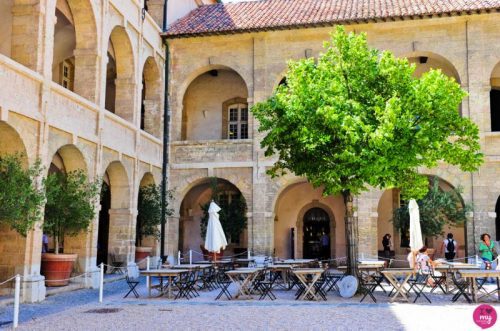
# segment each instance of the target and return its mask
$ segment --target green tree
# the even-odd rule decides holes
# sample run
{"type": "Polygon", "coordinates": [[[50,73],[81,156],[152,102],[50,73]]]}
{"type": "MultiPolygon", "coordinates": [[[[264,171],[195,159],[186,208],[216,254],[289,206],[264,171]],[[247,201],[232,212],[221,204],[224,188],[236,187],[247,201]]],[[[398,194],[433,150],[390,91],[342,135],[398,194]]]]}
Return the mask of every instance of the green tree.
{"type": "Polygon", "coordinates": [[[460,103],[466,94],[454,80],[446,76],[439,70],[431,70],[418,78],[414,76],[415,66],[387,51],[382,52],[368,47],[365,34],[346,34],[344,27],[339,26],[325,45],[325,52],[316,60],[311,58],[288,62],[287,84],[280,86],[269,99],[254,106],[252,111],[260,123],[259,131],[267,133],[261,143],[267,156],[277,155],[277,161],[269,173],[274,176],[283,174],[287,169],[299,176],[304,176],[316,187],[322,186],[326,195],[343,194],[346,210],[345,214],[348,272],[357,273],[354,261],[357,255],[357,229],[354,225],[353,196],[374,187],[384,189],[397,187],[401,189],[404,197],[422,198],[428,190],[427,178],[418,174],[418,167],[434,168],[440,161],[457,166],[463,171],[475,171],[482,162],[477,126],[467,118],[461,117],[458,111],[460,103]]]}
{"type": "MultiPolygon", "coordinates": [[[[472,206],[468,204],[463,205],[460,196],[462,190],[459,188],[448,191],[442,190],[439,186],[439,179],[433,178],[430,183],[430,187],[425,196],[417,201],[419,208],[420,221],[422,233],[424,237],[430,237],[442,235],[444,234],[443,230],[445,225],[455,226],[462,225],[466,222],[468,212],[472,211],[472,206]]],[[[393,221],[396,228],[400,231],[408,231],[410,219],[408,206],[404,205],[394,210],[393,221]]]]}
{"type": "Polygon", "coordinates": [[[45,182],[46,194],[45,217],[43,227],[44,231],[52,235],[55,240],[55,253],[59,254],[59,243],[63,241],[65,236],[75,236],[83,230],[88,228],[95,215],[95,207],[99,197],[100,189],[100,179],[90,183],[83,169],[70,172],[66,173],[57,172],[48,175],[45,182]]]}
{"type": "Polygon", "coordinates": [[[31,230],[36,222],[41,219],[42,213],[42,207],[45,196],[43,190],[36,187],[35,180],[41,173],[42,169],[38,161],[32,166],[27,168],[23,167],[22,162],[23,154],[13,154],[9,155],[0,156],[0,224],[6,224],[23,236],[27,236],[27,232],[31,230]]]}
{"type": "MultiPolygon", "coordinates": [[[[158,227],[161,223],[161,186],[159,185],[151,184],[146,186],[142,186],[139,188],[138,203],[138,211],[136,229],[136,236],[137,246],[141,246],[144,238],[148,236],[152,236],[159,239],[160,233],[158,227]]],[[[172,191],[167,190],[166,213],[167,217],[173,215],[173,209],[168,208],[168,201],[172,199],[173,197],[172,191]]]]}

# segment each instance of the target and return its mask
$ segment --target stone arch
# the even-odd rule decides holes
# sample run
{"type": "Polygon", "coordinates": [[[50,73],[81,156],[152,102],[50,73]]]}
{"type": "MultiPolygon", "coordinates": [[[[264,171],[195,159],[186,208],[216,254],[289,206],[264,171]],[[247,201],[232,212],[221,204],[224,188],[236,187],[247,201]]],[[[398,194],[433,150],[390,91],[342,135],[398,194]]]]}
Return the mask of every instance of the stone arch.
{"type": "Polygon", "coordinates": [[[330,221],[330,257],[345,256],[345,241],[344,226],[343,222],[335,222],[339,219],[343,219],[344,211],[343,198],[340,196],[323,196],[323,192],[322,188],[315,188],[303,178],[296,177],[289,180],[286,184],[282,185],[279,191],[275,195],[275,200],[272,205],[274,213],[274,243],[275,255],[279,257],[290,258],[290,257],[303,258],[303,219],[305,214],[309,209],[317,207],[322,209],[328,214],[330,221]],[[292,232],[294,237],[292,243],[292,232]]]}
{"type": "MultiPolygon", "coordinates": [[[[58,148],[52,157],[50,161],[52,163],[56,162],[56,167],[60,170],[64,172],[69,172],[77,170],[83,170],[88,176],[88,170],[87,163],[83,154],[77,146],[71,144],[67,144],[58,148]]],[[[50,163],[47,169],[51,170],[50,169],[50,163]]]]}
{"type": "Polygon", "coordinates": [[[494,68],[491,74],[490,82],[491,86],[490,95],[490,128],[492,132],[500,132],[500,62],[498,62],[494,68]]]}
{"type": "MultiPolygon", "coordinates": [[[[5,224],[0,224],[0,254],[0,279],[7,279],[16,274],[24,274],[26,269],[31,269],[25,267],[31,264],[30,259],[26,259],[27,243],[27,238],[25,238],[5,224]]],[[[0,121],[0,157],[20,153],[23,166],[27,167],[29,163],[25,145],[19,133],[14,127],[5,122],[0,121]]],[[[0,285],[0,295],[5,293],[11,294],[11,283],[0,285]]]]}
{"type": "Polygon", "coordinates": [[[297,216],[296,226],[297,232],[297,239],[296,250],[299,256],[303,256],[303,238],[304,218],[306,213],[310,210],[314,208],[320,208],[328,214],[330,223],[330,233],[328,234],[330,239],[330,256],[335,258],[336,254],[336,239],[335,241],[336,233],[336,223],[335,216],[331,207],[317,200],[313,200],[313,201],[309,203],[302,207],[297,216]]]}
{"type": "MultiPolygon", "coordinates": [[[[139,245],[137,226],[137,221],[135,224],[135,240],[136,246],[151,247],[153,252],[157,251],[158,246],[158,242],[157,238],[150,236],[143,238],[139,245]]],[[[156,185],[154,176],[151,172],[147,172],[142,175],[139,185],[139,188],[151,185],[156,185]]],[[[138,256],[136,251],[136,263],[144,258],[144,252],[138,256]]],[[[139,217],[141,211],[138,207],[137,216],[139,217]]],[[[140,192],[137,193],[140,194],[140,192]]],[[[139,200],[139,194],[138,197],[139,200]]],[[[155,255],[157,254],[152,254],[155,255]]]]}
{"type": "MultiPolygon", "coordinates": [[[[180,136],[181,140],[218,140],[222,138],[223,127],[232,125],[230,129],[232,133],[231,137],[236,137],[236,139],[246,139],[251,138],[251,128],[252,120],[249,114],[247,101],[248,95],[248,85],[240,74],[231,68],[224,66],[213,66],[203,71],[196,70],[197,76],[189,79],[189,84],[186,88],[182,98],[182,116],[179,120],[180,136]],[[238,107],[234,116],[226,117],[226,121],[224,124],[221,109],[225,101],[236,98],[246,100],[242,107],[238,107]],[[205,130],[208,126],[212,130],[205,130]]],[[[229,135],[225,139],[229,139],[229,135]]]]}
{"type": "MultiPolygon", "coordinates": [[[[104,236],[101,232],[101,238],[105,236],[107,246],[106,249],[108,264],[113,259],[118,261],[127,262],[131,261],[134,253],[135,236],[132,230],[133,219],[136,215],[131,209],[131,189],[129,176],[124,165],[119,161],[112,161],[107,167],[104,173],[104,181],[107,182],[110,196],[106,205],[110,205],[108,211],[101,209],[101,213],[99,223],[99,231],[108,230],[108,235],[104,236]],[[103,224],[103,217],[107,217],[108,224],[103,224]]],[[[101,201],[101,205],[106,204],[101,201]]]]}
{"type": "Polygon", "coordinates": [[[105,100],[106,109],[131,122],[134,122],[135,116],[134,112],[135,106],[136,83],[135,80],[135,60],[134,51],[130,37],[126,29],[121,26],[114,26],[109,37],[108,48],[108,57],[106,85],[106,102],[105,100]]]}
{"type": "Polygon", "coordinates": [[[97,36],[97,29],[93,6],[89,0],[57,0],[54,10],[55,16],[57,20],[54,30],[54,43],[52,77],[53,81],[94,102],[96,101],[97,73],[98,62],[97,51],[98,47],[97,36]]]}
{"type": "Polygon", "coordinates": [[[417,69],[414,74],[418,76],[431,69],[441,69],[444,74],[455,79],[457,83],[461,84],[461,79],[457,69],[455,65],[449,60],[445,57],[439,54],[433,52],[423,51],[416,51],[404,55],[409,61],[410,63],[414,63],[417,65],[417,69]]]}
{"type": "MultiPolygon", "coordinates": [[[[398,231],[391,222],[393,215],[393,211],[401,205],[400,193],[398,189],[390,189],[384,191],[379,200],[377,210],[378,215],[377,230],[377,245],[379,252],[382,250],[382,237],[387,233],[392,234],[393,245],[395,254],[402,258],[407,252],[406,248],[409,240],[398,231]]],[[[443,230],[445,233],[452,232],[459,245],[459,254],[463,257],[467,252],[467,223],[459,226],[451,226],[445,225],[443,230]]],[[[451,183],[437,174],[422,174],[430,179],[437,178],[439,182],[439,188],[445,191],[449,191],[457,188],[451,183]]],[[[442,241],[445,237],[427,238],[427,243],[430,248],[434,248],[438,253],[442,241]]],[[[460,194],[459,199],[463,207],[465,203],[463,198],[460,194]]]]}
{"type": "Polygon", "coordinates": [[[160,72],[158,65],[153,57],[149,56],[145,62],[143,67],[142,84],[141,107],[141,129],[157,137],[161,137],[161,131],[162,107],[161,103],[162,99],[162,84],[160,72]]]}
{"type": "MultiPolygon", "coordinates": [[[[182,198],[178,208],[179,218],[179,238],[178,249],[185,252],[191,249],[200,253],[200,245],[202,245],[204,240],[201,236],[200,227],[200,223],[203,213],[201,206],[209,201],[212,193],[211,186],[211,178],[207,177],[196,180],[187,190],[183,190],[182,198]]],[[[228,201],[236,197],[238,194],[244,196],[243,192],[233,183],[217,176],[217,184],[223,193],[227,195],[228,201]]],[[[246,249],[248,241],[246,229],[245,229],[238,239],[233,238],[233,241],[225,250],[235,253],[235,249],[246,249]]],[[[200,259],[200,256],[193,255],[193,258],[200,259]]]]}

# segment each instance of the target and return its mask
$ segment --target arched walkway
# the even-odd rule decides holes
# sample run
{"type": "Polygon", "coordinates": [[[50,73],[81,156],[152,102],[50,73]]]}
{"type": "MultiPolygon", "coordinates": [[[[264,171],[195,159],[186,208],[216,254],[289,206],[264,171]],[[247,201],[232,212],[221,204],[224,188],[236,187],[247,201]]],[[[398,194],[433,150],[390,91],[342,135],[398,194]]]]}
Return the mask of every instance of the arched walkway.
{"type": "Polygon", "coordinates": [[[189,84],[183,97],[182,108],[182,117],[180,125],[181,131],[181,140],[208,140],[231,139],[250,139],[252,130],[252,120],[248,110],[247,100],[248,96],[248,88],[243,78],[234,70],[225,67],[223,68],[215,68],[201,73],[189,84]],[[207,127],[212,128],[207,131],[207,127]]]}
{"type": "MultiPolygon", "coordinates": [[[[26,253],[26,238],[10,228],[8,225],[0,223],[0,280],[7,279],[16,274],[24,274],[25,269],[25,265],[30,263],[25,261],[26,253]]],[[[11,126],[4,122],[0,121],[0,157],[20,153],[22,157],[23,166],[28,166],[28,160],[26,148],[18,132],[11,126]]],[[[10,291],[12,284],[0,285],[0,295],[5,291],[10,291]]]]}
{"type": "Polygon", "coordinates": [[[147,132],[157,137],[161,137],[162,103],[161,105],[162,98],[161,89],[162,91],[160,73],[157,64],[153,57],[148,57],[144,65],[143,72],[143,86],[142,93],[141,116],[141,129],[143,129],[147,132]]]}
{"type": "Polygon", "coordinates": [[[135,64],[134,53],[132,45],[126,29],[120,26],[116,26],[112,31],[110,35],[108,47],[107,81],[106,88],[106,99],[105,103],[106,109],[131,122],[135,120],[134,108],[135,110],[135,100],[136,86],[134,72],[135,74],[135,64]]]}
{"type": "Polygon", "coordinates": [[[125,168],[122,163],[118,161],[114,161],[109,164],[103,176],[104,183],[101,195],[101,208],[98,233],[98,256],[103,260],[109,264],[113,258],[117,261],[127,262],[132,261],[135,246],[134,235],[131,230],[132,219],[134,216],[130,208],[130,184],[129,177],[125,168]],[[109,189],[109,193],[105,192],[109,189]]]}
{"type": "MultiPolygon", "coordinates": [[[[59,148],[52,158],[48,170],[48,174],[57,172],[66,173],[78,170],[83,170],[88,177],[88,168],[84,156],[77,146],[69,144],[59,148]]],[[[60,244],[60,252],[67,253],[74,253],[78,254],[79,270],[85,270],[86,260],[88,256],[87,247],[88,232],[83,230],[77,236],[65,236],[60,244]]],[[[55,251],[55,241],[50,233],[46,233],[49,238],[49,243],[48,247],[50,252],[55,251]]]]}
{"type": "MultiPolygon", "coordinates": [[[[146,211],[141,210],[141,206],[138,202],[138,211],[135,236],[136,246],[149,247],[153,248],[153,256],[158,248],[159,248],[158,243],[158,238],[153,236],[147,236],[142,238],[142,240],[139,240],[138,223],[139,218],[142,212],[146,211]]],[[[140,182],[139,189],[139,200],[140,202],[141,188],[151,186],[156,186],[155,180],[153,174],[148,172],[144,174],[140,182]]]]}
{"type": "Polygon", "coordinates": [[[332,257],[338,257],[345,256],[345,235],[343,222],[336,222],[337,219],[343,220],[344,210],[342,197],[323,197],[321,188],[314,189],[310,183],[301,181],[289,185],[279,193],[274,209],[275,216],[274,221],[274,240],[275,256],[283,258],[302,258],[306,256],[321,255],[332,257]],[[328,253],[318,251],[323,231],[328,236],[330,249],[328,253]],[[318,215],[321,213],[324,217],[318,227],[311,223],[314,215],[318,215]],[[326,219],[328,226],[323,223],[326,219]]]}
{"type": "MultiPolygon", "coordinates": [[[[377,240],[379,255],[383,253],[382,239],[385,234],[389,233],[392,237],[393,249],[395,254],[402,260],[407,253],[409,245],[409,228],[401,231],[397,229],[392,221],[394,216],[394,211],[407,203],[401,200],[400,193],[397,189],[385,190],[379,201],[378,207],[377,240]]],[[[459,255],[462,259],[467,253],[467,243],[466,224],[456,225],[450,225],[446,224],[443,228],[443,234],[436,237],[428,237],[424,239],[428,247],[434,249],[436,253],[434,257],[445,257],[439,255],[442,243],[445,238],[447,233],[452,233],[459,246],[459,255]]],[[[456,189],[451,184],[439,177],[429,175],[429,180],[438,179],[439,189],[446,192],[456,189]]],[[[463,207],[464,205],[462,197],[458,197],[463,207]]]]}
{"type": "MultiPolygon", "coordinates": [[[[183,252],[191,250],[200,252],[200,245],[203,245],[205,239],[202,234],[201,225],[201,221],[204,215],[202,207],[209,203],[213,197],[213,182],[211,178],[206,178],[201,180],[186,193],[183,198],[180,206],[179,215],[179,238],[178,249],[183,252]]],[[[238,188],[227,180],[217,178],[217,192],[214,199],[224,209],[233,208],[231,204],[243,195],[238,188]]],[[[238,238],[227,238],[229,245],[226,249],[227,254],[238,253],[247,250],[248,236],[245,229],[238,238]]],[[[193,259],[198,259],[202,257],[194,255],[193,259]]]]}

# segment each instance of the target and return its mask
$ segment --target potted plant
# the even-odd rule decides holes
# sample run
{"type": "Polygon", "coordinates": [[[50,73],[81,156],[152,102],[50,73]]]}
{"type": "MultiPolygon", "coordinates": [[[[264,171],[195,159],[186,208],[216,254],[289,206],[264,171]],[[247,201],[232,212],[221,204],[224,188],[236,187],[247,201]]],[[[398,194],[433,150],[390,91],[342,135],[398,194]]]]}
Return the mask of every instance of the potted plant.
{"type": "Polygon", "coordinates": [[[45,182],[46,194],[45,217],[43,226],[44,232],[50,234],[54,239],[55,246],[54,253],[46,253],[42,254],[42,258],[41,273],[46,277],[46,286],[63,286],[68,284],[72,269],[78,254],[60,254],[60,244],[63,243],[65,236],[75,236],[83,230],[87,229],[95,215],[95,208],[100,190],[100,181],[89,182],[85,173],[81,169],[67,173],[57,172],[48,175],[45,182]]]}
{"type": "MultiPolygon", "coordinates": [[[[135,261],[138,262],[143,260],[148,256],[150,256],[153,248],[149,246],[143,246],[143,242],[146,237],[151,237],[158,239],[160,235],[160,232],[158,228],[161,223],[161,185],[150,184],[139,188],[138,203],[138,211],[136,229],[136,250],[135,261]]],[[[168,207],[168,200],[172,199],[173,196],[171,191],[167,191],[167,199],[166,203],[168,207]]],[[[172,215],[173,209],[166,208],[166,215],[168,216],[172,215]]]]}
{"type": "Polygon", "coordinates": [[[20,234],[25,237],[29,231],[33,228],[35,222],[41,219],[44,196],[43,189],[39,188],[35,185],[35,180],[41,173],[41,168],[39,160],[32,166],[27,168],[22,165],[23,154],[13,154],[9,155],[0,156],[0,224],[6,225],[20,234]]]}

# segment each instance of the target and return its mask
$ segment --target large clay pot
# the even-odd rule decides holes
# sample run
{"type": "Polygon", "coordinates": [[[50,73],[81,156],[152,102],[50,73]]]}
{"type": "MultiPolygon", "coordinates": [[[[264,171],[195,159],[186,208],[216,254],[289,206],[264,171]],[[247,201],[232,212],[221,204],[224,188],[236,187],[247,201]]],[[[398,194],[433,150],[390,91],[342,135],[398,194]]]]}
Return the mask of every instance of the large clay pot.
{"type": "Polygon", "coordinates": [[[151,247],[136,247],[135,254],[135,262],[138,263],[139,269],[146,269],[146,261],[142,261],[147,258],[145,257],[151,256],[151,255],[153,248],[151,247]]]}
{"type": "Polygon", "coordinates": [[[43,253],[42,255],[41,274],[45,276],[45,284],[49,287],[64,286],[68,284],[70,278],[74,263],[77,258],[77,254],[63,254],[43,253]]]}

